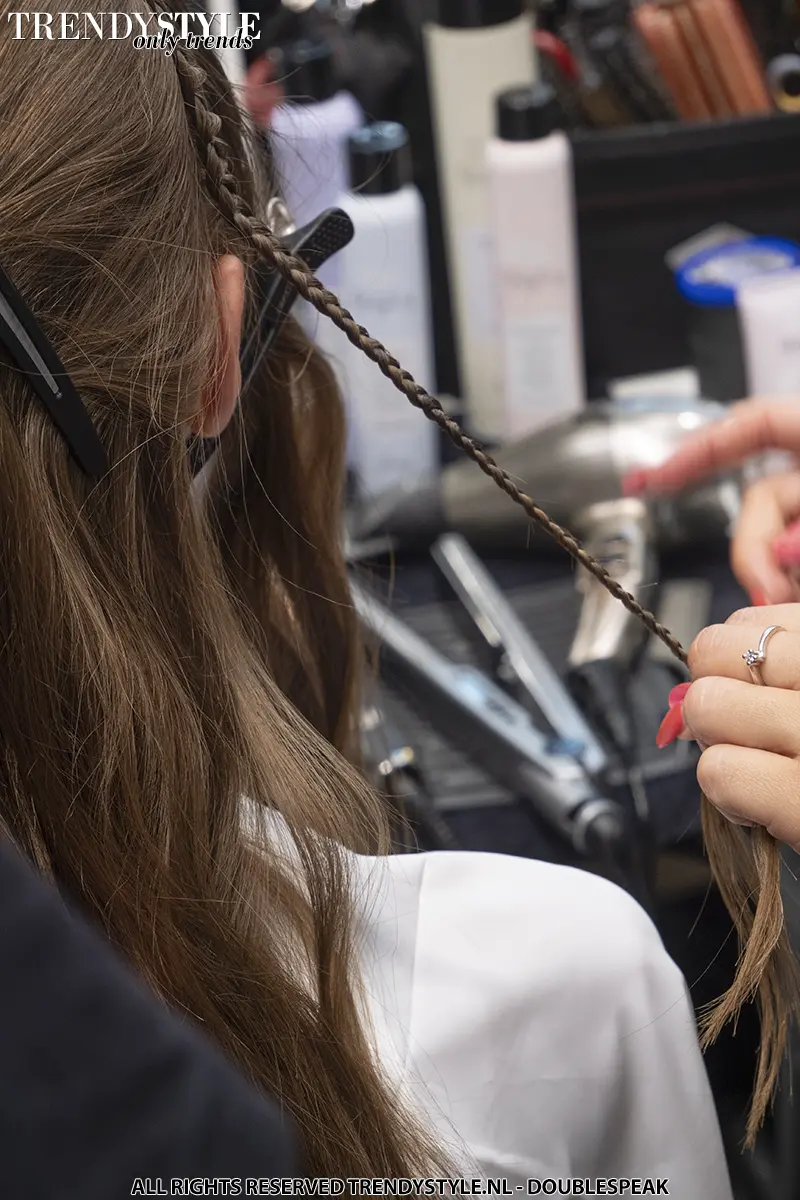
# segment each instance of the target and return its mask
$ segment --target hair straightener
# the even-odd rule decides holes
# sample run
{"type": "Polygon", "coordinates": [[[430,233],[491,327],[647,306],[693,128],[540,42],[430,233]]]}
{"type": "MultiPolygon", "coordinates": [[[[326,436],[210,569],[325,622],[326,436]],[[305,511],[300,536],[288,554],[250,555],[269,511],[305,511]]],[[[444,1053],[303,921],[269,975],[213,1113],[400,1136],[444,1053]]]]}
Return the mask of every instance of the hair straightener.
{"type": "MultiPolygon", "coordinates": [[[[637,767],[636,736],[628,695],[631,676],[649,638],[643,627],[584,570],[579,570],[577,584],[582,600],[580,617],[568,658],[568,671],[565,681],[556,672],[474,551],[460,535],[446,535],[433,546],[432,555],[484,639],[496,655],[495,677],[541,714],[561,746],[571,751],[591,778],[606,778],[611,765],[606,747],[611,748],[634,786],[630,772],[637,767]]],[[[592,518],[594,538],[586,547],[637,600],[652,602],[657,578],[657,560],[652,548],[650,516],[641,500],[622,500],[598,507],[592,518]]]]}
{"type": "MultiPolygon", "coordinates": [[[[583,765],[587,758],[598,766],[604,761],[602,750],[574,713],[562,726],[570,736],[544,732],[536,726],[529,711],[479,669],[450,661],[358,583],[351,583],[356,608],[364,628],[381,646],[389,670],[414,688],[415,698],[430,712],[432,722],[446,726],[445,733],[472,755],[479,754],[483,769],[514,794],[525,799],[542,819],[569,841],[580,855],[598,855],[617,863],[628,854],[628,825],[623,808],[604,796],[602,785],[583,765]]],[[[521,662],[519,643],[512,640],[510,659],[521,668],[520,682],[528,686],[532,675],[521,662]]],[[[563,696],[565,713],[571,708],[568,696],[563,696]]]]}
{"type": "Polygon", "coordinates": [[[606,751],[592,730],[559,676],[513,609],[505,595],[465,539],[458,535],[445,535],[431,549],[434,560],[468,613],[476,629],[497,657],[496,675],[539,711],[551,729],[558,745],[569,750],[591,777],[601,776],[609,766],[606,751]]]}

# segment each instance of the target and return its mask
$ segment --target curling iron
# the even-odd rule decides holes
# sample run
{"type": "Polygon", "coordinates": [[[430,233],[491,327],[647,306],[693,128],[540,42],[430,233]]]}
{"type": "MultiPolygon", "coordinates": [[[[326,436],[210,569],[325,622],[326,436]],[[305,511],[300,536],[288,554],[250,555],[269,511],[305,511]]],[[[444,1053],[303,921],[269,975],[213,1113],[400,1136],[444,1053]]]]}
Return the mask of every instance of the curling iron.
{"type": "Polygon", "coordinates": [[[477,668],[452,662],[436,650],[357,583],[351,583],[355,606],[364,628],[378,640],[393,669],[414,686],[416,696],[428,703],[438,719],[448,719],[453,733],[470,753],[480,753],[482,767],[502,785],[528,801],[539,815],[570,841],[579,854],[597,853],[617,861],[624,854],[627,841],[627,822],[620,806],[607,799],[575,754],[583,749],[538,730],[527,710],[477,668]]]}
{"type": "MultiPolygon", "coordinates": [[[[623,480],[632,468],[658,466],[674,452],[686,435],[718,418],[725,409],[709,402],[690,403],[611,401],[591,404],[581,414],[498,450],[494,458],[561,525],[570,529],[584,542],[592,535],[596,505],[623,498],[623,480]]],[[[532,529],[526,514],[509,503],[495,483],[465,460],[447,467],[431,488],[399,489],[377,499],[355,516],[351,532],[358,540],[381,535],[393,536],[398,547],[427,547],[446,531],[461,533],[476,548],[487,547],[496,552],[526,550],[533,544],[538,552],[552,549],[555,544],[532,529]]],[[[725,537],[738,508],[739,476],[732,476],[658,504],[654,509],[653,535],[660,550],[725,537]]]]}

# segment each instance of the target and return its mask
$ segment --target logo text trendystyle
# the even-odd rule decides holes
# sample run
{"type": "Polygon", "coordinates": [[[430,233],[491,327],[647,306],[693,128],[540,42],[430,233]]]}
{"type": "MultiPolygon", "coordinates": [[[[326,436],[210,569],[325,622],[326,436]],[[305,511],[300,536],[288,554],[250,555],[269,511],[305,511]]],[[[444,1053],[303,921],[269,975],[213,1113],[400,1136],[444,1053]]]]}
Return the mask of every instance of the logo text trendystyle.
{"type": "Polygon", "coordinates": [[[239,44],[245,47],[260,39],[261,34],[255,30],[260,13],[212,13],[198,12],[134,14],[113,12],[94,13],[66,12],[57,13],[12,11],[7,14],[7,21],[12,27],[12,35],[15,40],[132,40],[136,47],[167,48],[181,42],[194,46],[206,44],[209,39],[220,45],[239,44]]]}

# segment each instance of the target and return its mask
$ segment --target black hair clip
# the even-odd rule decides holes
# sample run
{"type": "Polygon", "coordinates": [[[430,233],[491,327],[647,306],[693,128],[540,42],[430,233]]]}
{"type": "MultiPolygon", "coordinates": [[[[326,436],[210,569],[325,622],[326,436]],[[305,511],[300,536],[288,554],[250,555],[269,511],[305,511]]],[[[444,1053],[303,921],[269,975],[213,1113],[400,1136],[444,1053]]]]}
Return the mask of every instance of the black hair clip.
{"type": "MultiPolygon", "coordinates": [[[[108,458],[100,437],[76,389],[54,349],[19,293],[0,267],[0,343],[23,373],[62,434],[75,461],[88,476],[100,479],[108,470],[108,458]]],[[[258,320],[242,351],[242,374],[246,385],[257,365],[270,350],[296,299],[296,289],[275,271],[264,266],[257,273],[258,320]]],[[[284,249],[301,259],[313,273],[352,240],[355,232],[350,218],[341,210],[333,209],[325,212],[302,229],[290,233],[281,239],[284,249]]],[[[196,442],[193,448],[195,474],[200,470],[217,445],[216,440],[196,442]]]]}
{"type": "MultiPolygon", "coordinates": [[[[242,351],[242,374],[245,385],[256,366],[270,350],[297,297],[296,288],[266,263],[260,263],[256,271],[256,291],[259,317],[242,351]]],[[[291,231],[279,240],[287,252],[298,258],[314,273],[351,242],[355,233],[351,218],[341,209],[329,209],[301,229],[291,231]]]]}
{"type": "Polygon", "coordinates": [[[98,433],[75,387],[55,351],[22,298],[5,273],[0,267],[0,342],[18,367],[26,376],[31,387],[45,406],[55,424],[62,434],[75,461],[87,475],[93,478],[101,478],[108,471],[108,458],[98,433]]]}
{"type": "MultiPolygon", "coordinates": [[[[258,365],[270,351],[297,298],[296,288],[265,262],[256,269],[256,294],[258,317],[241,351],[241,366],[244,394],[258,365]]],[[[353,240],[355,230],[350,217],[342,210],[330,208],[300,230],[294,230],[279,239],[287,252],[298,258],[314,273],[353,240]]],[[[201,439],[192,444],[192,468],[195,475],[202,469],[216,449],[219,439],[201,439]]]]}

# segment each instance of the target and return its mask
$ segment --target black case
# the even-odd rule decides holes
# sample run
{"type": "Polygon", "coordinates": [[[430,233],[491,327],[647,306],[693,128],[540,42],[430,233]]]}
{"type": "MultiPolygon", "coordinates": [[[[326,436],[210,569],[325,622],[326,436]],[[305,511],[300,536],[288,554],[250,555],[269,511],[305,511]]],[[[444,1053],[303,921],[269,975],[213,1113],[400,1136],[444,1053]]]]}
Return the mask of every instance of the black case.
{"type": "Polygon", "coordinates": [[[715,124],[642,126],[604,133],[577,133],[573,137],[588,393],[601,396],[609,379],[681,367],[689,362],[686,306],[677,293],[665,256],[670,249],[715,224],[729,223],[757,235],[778,236],[800,241],[800,116],[781,115],[715,124]]]}

